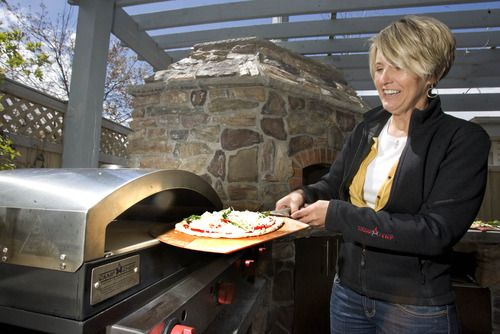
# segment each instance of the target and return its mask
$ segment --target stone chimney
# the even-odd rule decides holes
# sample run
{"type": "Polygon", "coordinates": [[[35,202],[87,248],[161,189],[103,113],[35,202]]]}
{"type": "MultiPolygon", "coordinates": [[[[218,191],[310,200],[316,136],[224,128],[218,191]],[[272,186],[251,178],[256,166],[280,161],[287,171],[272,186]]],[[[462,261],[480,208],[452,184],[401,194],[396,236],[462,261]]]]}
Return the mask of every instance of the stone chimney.
{"type": "Polygon", "coordinates": [[[133,132],[129,137],[130,168],[184,169],[200,175],[217,191],[225,206],[258,211],[272,209],[277,199],[289,192],[291,188],[302,183],[302,169],[310,165],[322,163],[330,164],[343,146],[347,137],[367,107],[343,79],[340,72],[336,69],[290,51],[265,40],[256,38],[244,38],[196,45],[190,56],[157,73],[142,85],[131,87],[130,92],[134,97],[135,108],[131,125],[133,132]]]}

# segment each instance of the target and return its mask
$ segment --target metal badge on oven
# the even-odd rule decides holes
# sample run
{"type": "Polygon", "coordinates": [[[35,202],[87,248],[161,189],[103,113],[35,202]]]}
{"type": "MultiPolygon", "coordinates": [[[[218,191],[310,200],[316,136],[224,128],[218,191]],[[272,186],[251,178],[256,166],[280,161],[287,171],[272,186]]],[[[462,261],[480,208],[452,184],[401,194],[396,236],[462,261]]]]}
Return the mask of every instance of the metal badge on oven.
{"type": "Polygon", "coordinates": [[[139,271],[140,265],[140,255],[136,255],[124,259],[97,267],[92,270],[91,283],[90,304],[93,305],[112,297],[140,283],[140,275],[139,271]]]}

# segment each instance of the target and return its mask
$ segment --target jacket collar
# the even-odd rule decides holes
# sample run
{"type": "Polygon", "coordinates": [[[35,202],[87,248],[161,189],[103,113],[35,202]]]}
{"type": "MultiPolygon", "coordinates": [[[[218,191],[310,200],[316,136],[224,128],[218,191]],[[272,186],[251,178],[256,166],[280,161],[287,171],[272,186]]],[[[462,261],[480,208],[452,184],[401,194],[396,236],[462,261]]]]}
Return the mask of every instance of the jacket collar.
{"type": "Polygon", "coordinates": [[[424,110],[414,109],[413,114],[412,112],[411,122],[417,124],[423,124],[429,121],[437,118],[443,114],[441,107],[441,102],[439,96],[430,99],[429,104],[424,110]]]}

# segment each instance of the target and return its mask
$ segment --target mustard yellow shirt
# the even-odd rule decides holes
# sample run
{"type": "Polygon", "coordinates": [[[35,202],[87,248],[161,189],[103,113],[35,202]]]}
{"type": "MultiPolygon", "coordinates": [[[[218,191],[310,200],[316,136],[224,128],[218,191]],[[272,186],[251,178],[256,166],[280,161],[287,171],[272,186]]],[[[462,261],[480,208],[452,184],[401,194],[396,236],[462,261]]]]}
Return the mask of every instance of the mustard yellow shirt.
{"type": "MultiPolygon", "coordinates": [[[[369,153],[362,163],[351,184],[349,190],[351,203],[359,207],[369,207],[364,198],[363,189],[368,165],[374,160],[377,155],[378,138],[374,138],[374,143],[371,148],[369,153]]],[[[399,160],[393,165],[390,169],[386,179],[377,194],[374,210],[377,211],[381,210],[386,204],[388,200],[394,176],[399,160]]]]}

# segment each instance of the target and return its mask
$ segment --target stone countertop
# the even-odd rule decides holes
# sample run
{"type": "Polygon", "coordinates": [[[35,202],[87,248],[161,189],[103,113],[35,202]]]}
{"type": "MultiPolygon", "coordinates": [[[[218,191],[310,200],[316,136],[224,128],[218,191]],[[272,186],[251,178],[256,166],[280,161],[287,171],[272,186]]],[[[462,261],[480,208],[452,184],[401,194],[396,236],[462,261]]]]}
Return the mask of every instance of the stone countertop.
{"type": "Polygon", "coordinates": [[[459,241],[462,243],[500,243],[500,231],[482,231],[473,229],[469,229],[465,236],[459,241]]]}

